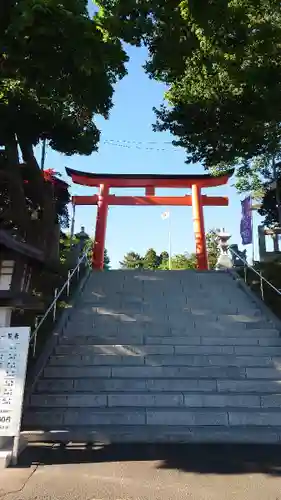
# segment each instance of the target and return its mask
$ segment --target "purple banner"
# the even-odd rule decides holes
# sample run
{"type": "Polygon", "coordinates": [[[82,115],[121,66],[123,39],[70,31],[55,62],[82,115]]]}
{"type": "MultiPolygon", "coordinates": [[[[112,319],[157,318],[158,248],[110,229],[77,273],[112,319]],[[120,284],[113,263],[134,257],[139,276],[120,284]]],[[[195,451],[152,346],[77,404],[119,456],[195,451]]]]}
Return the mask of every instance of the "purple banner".
{"type": "Polygon", "coordinates": [[[253,239],[252,230],[252,221],[251,198],[250,196],[246,198],[241,202],[242,214],[240,226],[240,233],[242,240],[242,244],[245,245],[252,244],[252,237],[253,239]]]}

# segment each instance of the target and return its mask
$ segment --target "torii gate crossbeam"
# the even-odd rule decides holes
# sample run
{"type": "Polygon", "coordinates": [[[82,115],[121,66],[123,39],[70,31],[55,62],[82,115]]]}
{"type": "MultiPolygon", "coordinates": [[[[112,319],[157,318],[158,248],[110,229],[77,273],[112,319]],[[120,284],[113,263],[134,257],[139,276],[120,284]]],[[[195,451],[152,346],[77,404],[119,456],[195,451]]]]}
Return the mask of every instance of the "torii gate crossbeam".
{"type": "MultiPolygon", "coordinates": [[[[124,196],[108,195],[108,205],[123,206],[192,206],[192,196],[188,195],[176,197],[165,196],[124,196]]],[[[202,202],[203,206],[228,206],[228,197],[217,196],[211,197],[202,194],[202,202]]],[[[94,195],[90,196],[72,196],[72,203],[77,206],[80,205],[98,205],[99,195],[94,195]]]]}

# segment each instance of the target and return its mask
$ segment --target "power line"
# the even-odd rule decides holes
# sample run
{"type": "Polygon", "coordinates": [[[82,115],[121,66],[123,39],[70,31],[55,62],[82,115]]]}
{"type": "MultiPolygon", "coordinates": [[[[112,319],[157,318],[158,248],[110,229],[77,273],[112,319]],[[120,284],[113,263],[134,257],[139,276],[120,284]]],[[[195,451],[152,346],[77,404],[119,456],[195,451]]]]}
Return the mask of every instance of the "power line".
{"type": "Polygon", "coordinates": [[[161,141],[163,142],[155,141],[137,141],[122,139],[114,139],[106,138],[103,140],[108,141],[125,143],[134,144],[146,144],[155,145],[160,144],[158,145],[167,144],[172,144],[172,141],[161,141]]]}
{"type": "MultiPolygon", "coordinates": [[[[127,149],[137,149],[141,150],[158,151],[166,152],[172,150],[169,148],[163,148],[157,147],[145,146],[145,144],[160,144],[156,142],[155,143],[149,142],[145,143],[145,142],[124,141],[104,140],[103,139],[102,143],[110,146],[126,148],[127,149]]],[[[168,143],[159,143],[162,144],[173,144],[170,142],[166,142],[168,143]]],[[[173,149],[178,151],[180,150],[175,147],[173,147],[173,149]]]]}

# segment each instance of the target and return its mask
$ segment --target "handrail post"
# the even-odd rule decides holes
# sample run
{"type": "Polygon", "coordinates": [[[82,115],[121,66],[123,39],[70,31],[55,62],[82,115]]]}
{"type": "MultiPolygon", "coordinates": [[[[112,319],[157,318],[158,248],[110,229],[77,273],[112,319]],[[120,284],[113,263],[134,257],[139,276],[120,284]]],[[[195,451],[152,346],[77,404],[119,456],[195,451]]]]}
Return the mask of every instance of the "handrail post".
{"type": "Polygon", "coordinates": [[[67,295],[69,298],[70,290],[70,280],[71,272],[69,269],[68,273],[67,284],[67,295]]]}
{"type": "Polygon", "coordinates": [[[53,315],[53,322],[55,322],[56,317],[57,303],[57,299],[56,301],[58,294],[58,288],[56,288],[54,294],[54,300],[53,315]]]}
{"type": "Polygon", "coordinates": [[[244,280],[247,285],[247,266],[248,265],[244,264],[244,280]]]}
{"type": "Polygon", "coordinates": [[[37,331],[39,321],[39,317],[37,316],[36,315],[34,324],[35,330],[34,340],[33,343],[33,357],[35,357],[36,349],[37,340],[38,330],[37,331]]]}
{"type": "Polygon", "coordinates": [[[264,293],[263,278],[262,271],[260,271],[260,287],[261,297],[264,302],[264,293]]]}

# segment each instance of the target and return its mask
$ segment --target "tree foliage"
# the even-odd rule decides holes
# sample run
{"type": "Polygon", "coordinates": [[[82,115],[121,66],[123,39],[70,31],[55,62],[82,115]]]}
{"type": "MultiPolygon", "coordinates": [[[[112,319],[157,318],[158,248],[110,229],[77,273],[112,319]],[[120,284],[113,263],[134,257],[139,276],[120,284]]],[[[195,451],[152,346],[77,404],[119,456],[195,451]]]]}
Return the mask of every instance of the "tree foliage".
{"type": "Polygon", "coordinates": [[[251,193],[253,201],[261,205],[261,207],[258,211],[263,218],[263,223],[268,227],[278,224],[280,224],[280,210],[281,190],[280,186],[281,180],[281,156],[280,153],[273,156],[266,154],[258,156],[251,162],[245,162],[237,168],[236,177],[236,187],[239,193],[251,193]],[[274,186],[274,185],[278,186],[278,192],[274,186]]]}
{"type": "Polygon", "coordinates": [[[171,266],[173,270],[182,270],[195,269],[196,267],[196,258],[195,254],[191,254],[186,253],[182,254],[177,254],[172,257],[171,262],[171,266]]]}
{"type": "Polygon", "coordinates": [[[156,251],[152,248],[148,249],[144,257],[143,256],[142,265],[144,269],[147,269],[156,270],[159,266],[161,263],[161,258],[157,255],[156,251]]]}
{"type": "Polygon", "coordinates": [[[0,4],[0,41],[1,45],[0,64],[0,145],[1,153],[0,164],[0,197],[8,190],[10,198],[9,207],[9,220],[20,232],[22,238],[26,238],[28,226],[30,222],[30,200],[26,197],[25,180],[20,163],[21,158],[29,170],[28,181],[35,200],[31,200],[33,204],[38,204],[41,221],[41,230],[46,232],[40,239],[45,245],[45,251],[52,243],[52,227],[56,218],[56,195],[50,183],[45,180],[34,156],[33,148],[42,140],[48,140],[50,147],[64,154],[91,154],[97,147],[99,132],[94,122],[97,113],[107,119],[111,108],[114,84],[126,74],[125,65],[127,57],[119,40],[108,33],[96,20],[89,17],[86,0],[8,0],[0,4]],[[14,209],[17,204],[17,214],[14,209]]]}
{"type": "Polygon", "coordinates": [[[104,252],[104,270],[110,270],[110,257],[109,257],[107,249],[105,249],[104,252]]]}
{"type": "Polygon", "coordinates": [[[188,162],[202,162],[207,168],[223,162],[227,164],[235,162],[237,158],[248,159],[264,153],[272,153],[279,149],[280,135],[281,36],[281,8],[279,0],[185,0],[175,3],[168,0],[140,0],[136,1],[118,0],[100,0],[103,9],[100,15],[103,23],[110,26],[125,40],[134,44],[145,43],[150,54],[145,68],[150,76],[169,85],[166,97],[168,103],[157,111],[156,130],[169,130],[176,138],[175,144],[185,147],[188,162]]]}
{"type": "Polygon", "coordinates": [[[133,251],[130,251],[124,256],[123,261],[119,262],[122,269],[139,269],[143,268],[143,260],[141,256],[137,253],[133,251]]]}
{"type": "Polygon", "coordinates": [[[16,140],[21,148],[24,159],[28,158],[30,147],[36,145],[40,139],[49,139],[51,147],[65,154],[90,154],[96,147],[99,135],[93,120],[95,113],[107,117],[112,104],[113,86],[117,80],[125,74],[124,64],[126,57],[118,40],[99,28],[96,22],[88,16],[86,0],[63,0],[59,2],[55,0],[10,0],[0,7],[0,38],[2,50],[0,61],[1,66],[0,89],[0,144],[8,149],[16,140]]]}
{"type": "Polygon", "coordinates": [[[208,255],[208,261],[209,269],[215,269],[220,251],[219,249],[218,238],[218,230],[216,229],[212,229],[206,233],[206,243],[208,255]]]}
{"type": "MultiPolygon", "coordinates": [[[[169,254],[165,250],[158,255],[154,248],[149,248],[143,257],[139,254],[132,251],[126,254],[120,264],[122,269],[134,269],[167,270],[169,269],[169,254]]],[[[206,233],[206,244],[208,253],[209,267],[211,269],[215,268],[215,267],[219,253],[218,238],[216,229],[212,229],[206,233]]],[[[173,270],[195,269],[197,265],[196,255],[193,253],[189,254],[190,253],[185,253],[173,255],[171,259],[171,266],[173,270]]]]}
{"type": "MultiPolygon", "coordinates": [[[[92,251],[94,240],[89,237],[82,240],[83,245],[81,249],[80,243],[79,234],[72,237],[70,233],[66,232],[61,232],[60,237],[60,263],[63,264],[69,263],[72,267],[74,263],[71,258],[71,254],[75,248],[78,244],[81,252],[85,251],[85,247],[89,248],[88,257],[90,263],[92,259],[92,251]]],[[[110,270],[110,257],[106,248],[104,251],[104,270],[110,270]]],[[[78,257],[77,253],[75,251],[74,257],[76,263],[78,257]]]]}
{"type": "Polygon", "coordinates": [[[264,218],[262,223],[267,227],[280,226],[280,223],[277,203],[276,194],[278,188],[279,193],[279,197],[281,197],[281,177],[277,184],[277,190],[276,188],[272,189],[268,189],[266,190],[262,199],[261,207],[258,211],[260,215],[264,218]]]}

